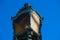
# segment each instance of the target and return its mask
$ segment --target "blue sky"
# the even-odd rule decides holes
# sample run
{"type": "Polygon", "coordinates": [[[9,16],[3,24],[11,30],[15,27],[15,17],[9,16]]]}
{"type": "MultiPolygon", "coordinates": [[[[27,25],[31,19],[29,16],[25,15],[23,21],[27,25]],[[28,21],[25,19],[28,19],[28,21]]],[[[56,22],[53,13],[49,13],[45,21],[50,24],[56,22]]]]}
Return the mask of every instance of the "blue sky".
{"type": "Polygon", "coordinates": [[[0,0],[0,40],[12,40],[13,38],[12,39],[13,35],[13,30],[12,25],[11,16],[15,16],[18,11],[22,6],[23,8],[24,3],[27,2],[31,5],[33,9],[37,11],[43,18],[44,16],[44,19],[42,25],[42,31],[41,29],[42,35],[42,39],[45,40],[60,40],[60,0],[0,0]]]}

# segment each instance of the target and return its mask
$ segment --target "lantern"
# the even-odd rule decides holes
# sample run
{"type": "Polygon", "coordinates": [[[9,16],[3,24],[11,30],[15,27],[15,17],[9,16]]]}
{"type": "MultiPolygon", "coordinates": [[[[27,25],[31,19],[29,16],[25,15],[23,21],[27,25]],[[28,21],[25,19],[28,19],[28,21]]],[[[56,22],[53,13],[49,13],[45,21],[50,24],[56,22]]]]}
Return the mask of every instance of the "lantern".
{"type": "Polygon", "coordinates": [[[40,40],[40,35],[38,34],[42,34],[39,32],[42,30],[40,30],[42,22],[42,19],[40,15],[34,10],[33,10],[31,6],[26,3],[23,8],[19,10],[15,17],[11,17],[13,25],[14,33],[14,40],[40,40]]]}

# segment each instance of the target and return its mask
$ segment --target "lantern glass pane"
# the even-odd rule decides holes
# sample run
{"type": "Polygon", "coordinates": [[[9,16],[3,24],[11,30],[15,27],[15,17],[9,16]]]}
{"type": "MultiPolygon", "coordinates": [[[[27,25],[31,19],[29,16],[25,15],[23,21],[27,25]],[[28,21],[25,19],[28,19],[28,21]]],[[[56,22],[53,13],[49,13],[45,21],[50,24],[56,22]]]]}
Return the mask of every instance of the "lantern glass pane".
{"type": "Polygon", "coordinates": [[[31,20],[31,23],[30,21],[31,25],[32,30],[36,32],[37,34],[39,31],[40,19],[38,15],[34,10],[31,14],[31,18],[30,16],[31,20]]]}

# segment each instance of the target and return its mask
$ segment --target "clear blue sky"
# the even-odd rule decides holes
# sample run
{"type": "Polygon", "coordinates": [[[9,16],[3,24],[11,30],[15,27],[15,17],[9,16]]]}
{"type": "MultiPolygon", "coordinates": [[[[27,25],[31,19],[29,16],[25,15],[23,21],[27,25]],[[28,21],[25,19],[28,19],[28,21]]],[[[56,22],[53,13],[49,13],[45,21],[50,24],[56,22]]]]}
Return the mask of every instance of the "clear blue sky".
{"type": "MultiPolygon", "coordinates": [[[[60,0],[28,0],[27,2],[32,6],[34,10],[35,10],[43,17],[44,17],[42,28],[41,32],[42,30],[42,39],[45,40],[60,40],[60,0]]],[[[13,35],[13,30],[12,25],[11,16],[15,16],[19,9],[23,6],[26,1],[27,0],[0,0],[0,40],[12,40],[13,38],[12,39],[13,35]]]]}

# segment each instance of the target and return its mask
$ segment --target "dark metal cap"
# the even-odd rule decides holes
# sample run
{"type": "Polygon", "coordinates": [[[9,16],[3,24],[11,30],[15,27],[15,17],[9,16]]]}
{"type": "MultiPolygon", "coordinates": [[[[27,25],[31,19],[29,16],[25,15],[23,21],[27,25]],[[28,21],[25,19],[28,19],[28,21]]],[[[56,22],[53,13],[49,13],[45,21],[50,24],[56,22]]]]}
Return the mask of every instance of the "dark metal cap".
{"type": "Polygon", "coordinates": [[[32,8],[28,3],[23,4],[25,5],[19,10],[22,11],[32,8]]]}
{"type": "Polygon", "coordinates": [[[26,8],[31,8],[31,6],[27,3],[24,4],[24,8],[28,9],[26,8]]]}

